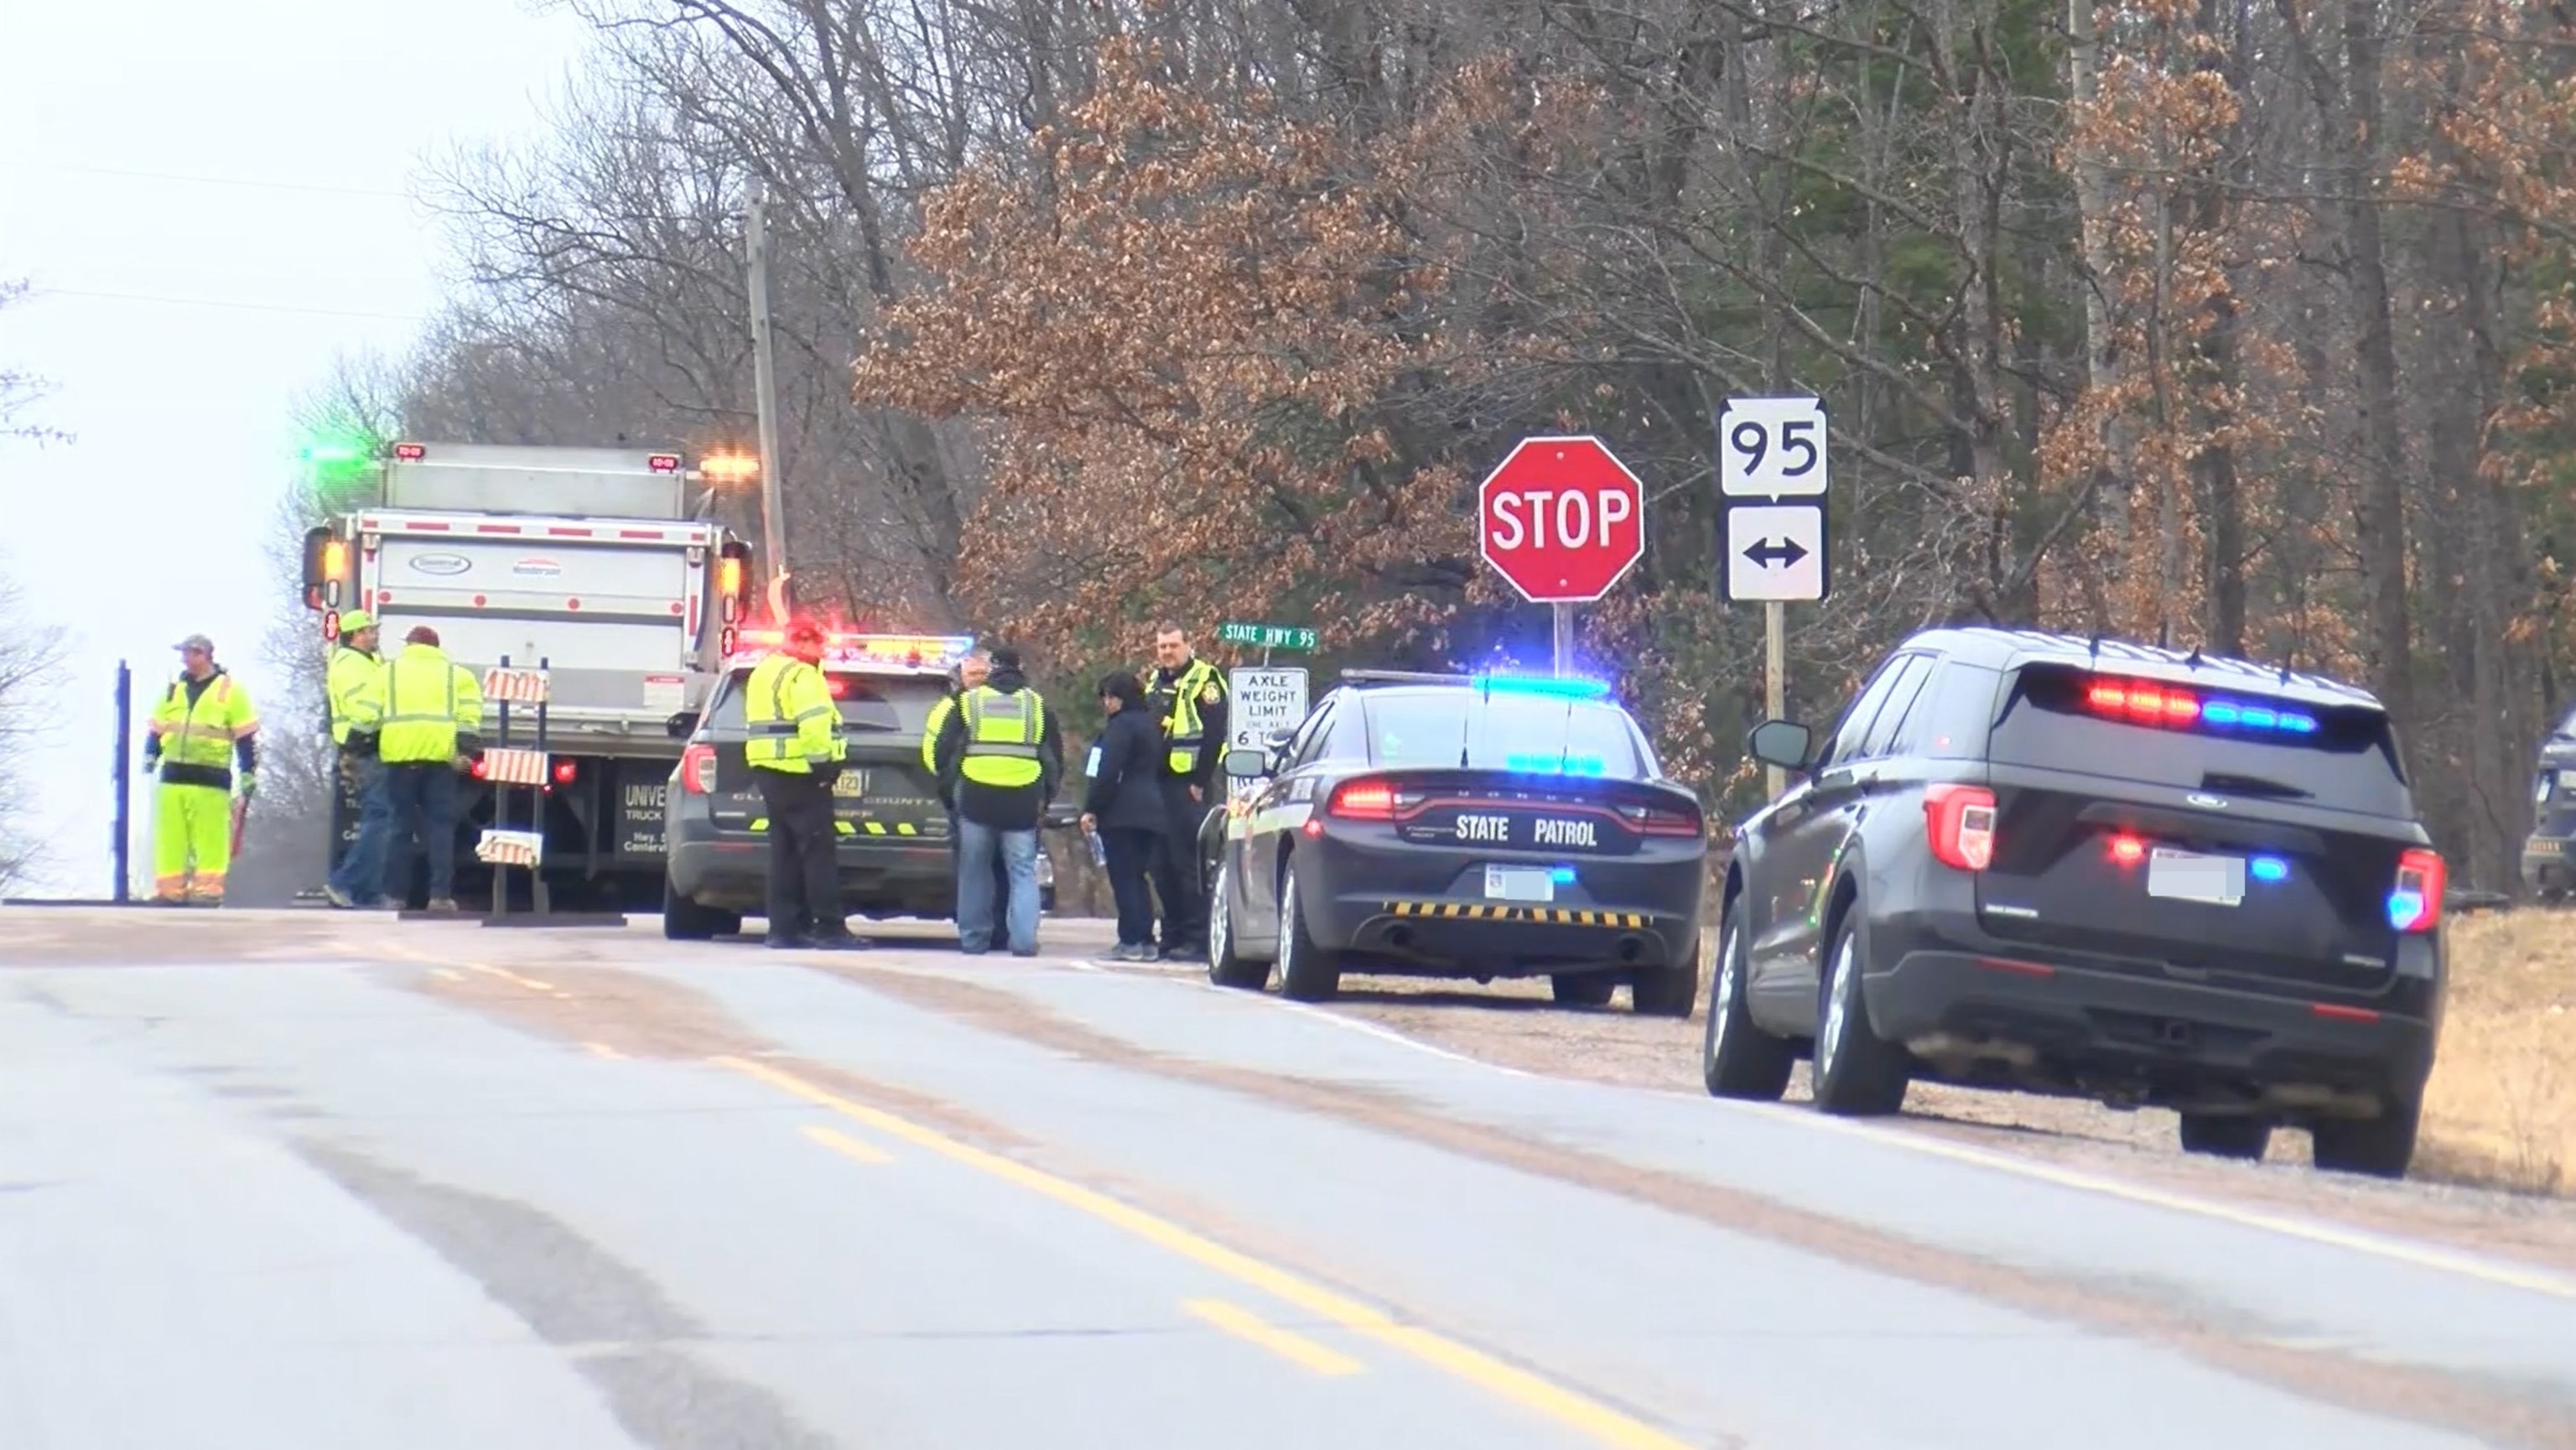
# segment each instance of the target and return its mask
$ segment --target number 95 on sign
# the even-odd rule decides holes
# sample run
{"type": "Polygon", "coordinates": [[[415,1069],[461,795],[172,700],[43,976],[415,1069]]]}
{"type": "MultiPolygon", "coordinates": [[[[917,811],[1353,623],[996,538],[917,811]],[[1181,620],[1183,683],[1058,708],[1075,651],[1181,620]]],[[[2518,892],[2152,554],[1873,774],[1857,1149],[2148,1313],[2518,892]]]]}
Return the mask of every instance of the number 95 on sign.
{"type": "Polygon", "coordinates": [[[1822,402],[1815,397],[1729,398],[1719,418],[1721,494],[1731,497],[1820,497],[1828,491],[1827,422],[1822,402]]]}

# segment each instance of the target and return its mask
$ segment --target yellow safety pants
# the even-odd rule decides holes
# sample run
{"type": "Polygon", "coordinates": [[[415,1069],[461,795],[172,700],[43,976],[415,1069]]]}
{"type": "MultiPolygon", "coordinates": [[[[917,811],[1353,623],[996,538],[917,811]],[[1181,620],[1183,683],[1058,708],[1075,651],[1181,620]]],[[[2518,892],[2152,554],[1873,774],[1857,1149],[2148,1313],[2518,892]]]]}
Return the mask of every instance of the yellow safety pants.
{"type": "Polygon", "coordinates": [[[231,792],[214,786],[163,783],[156,786],[154,847],[156,899],[166,902],[194,901],[219,906],[224,896],[231,841],[231,792]]]}

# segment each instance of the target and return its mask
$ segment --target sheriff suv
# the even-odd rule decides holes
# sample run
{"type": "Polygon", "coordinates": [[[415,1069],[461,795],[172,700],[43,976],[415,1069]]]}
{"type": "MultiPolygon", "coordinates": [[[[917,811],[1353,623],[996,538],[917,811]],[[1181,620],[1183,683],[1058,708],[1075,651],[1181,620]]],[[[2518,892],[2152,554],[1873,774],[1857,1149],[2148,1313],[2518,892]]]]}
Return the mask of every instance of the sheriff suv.
{"type": "Polygon", "coordinates": [[[1797,1056],[1811,1057],[1815,1105],[1847,1116],[1897,1112],[1915,1078],[2176,1109],[2187,1151],[2258,1159],[2277,1125],[2306,1129],[2319,1167],[2399,1178],[2411,1159],[2444,996],[2444,865],[2419,822],[2392,725],[2374,696],[2339,683],[2244,661],[2044,633],[1976,628],[1919,633],[1882,662],[1828,734],[1773,720],[1750,733],[1749,753],[1804,778],[1740,825],[1726,881],[1703,1064],[1708,1091],[1728,1098],[1779,1099],[1797,1056]]]}
{"type": "MultiPolygon", "coordinates": [[[[960,638],[832,633],[821,666],[842,718],[848,759],[834,786],[841,888],[846,909],[870,916],[954,917],[955,871],[946,814],[919,754],[929,715],[946,693],[948,672],[973,642],[960,638]]],[[[769,854],[765,805],[745,749],[749,736],[742,692],[769,636],[745,630],[746,651],[730,660],[701,711],[673,717],[669,728],[687,741],[666,795],[667,863],[663,920],[667,938],[701,940],[740,931],[743,917],[765,912],[769,854]]],[[[1053,864],[1042,848],[1037,863],[1043,911],[1054,909],[1053,864]]]]}

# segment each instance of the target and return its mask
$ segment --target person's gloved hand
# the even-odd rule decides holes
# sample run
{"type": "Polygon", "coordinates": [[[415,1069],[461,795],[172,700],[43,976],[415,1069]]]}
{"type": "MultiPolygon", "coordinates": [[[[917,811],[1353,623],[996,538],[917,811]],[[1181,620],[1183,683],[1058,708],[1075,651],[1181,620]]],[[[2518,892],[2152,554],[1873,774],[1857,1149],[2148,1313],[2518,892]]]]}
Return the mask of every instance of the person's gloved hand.
{"type": "Polygon", "coordinates": [[[814,773],[827,790],[834,788],[844,769],[842,762],[821,762],[814,767],[814,773]]]}
{"type": "Polygon", "coordinates": [[[254,772],[244,771],[239,775],[239,794],[246,801],[255,795],[257,786],[257,778],[254,772]]]}

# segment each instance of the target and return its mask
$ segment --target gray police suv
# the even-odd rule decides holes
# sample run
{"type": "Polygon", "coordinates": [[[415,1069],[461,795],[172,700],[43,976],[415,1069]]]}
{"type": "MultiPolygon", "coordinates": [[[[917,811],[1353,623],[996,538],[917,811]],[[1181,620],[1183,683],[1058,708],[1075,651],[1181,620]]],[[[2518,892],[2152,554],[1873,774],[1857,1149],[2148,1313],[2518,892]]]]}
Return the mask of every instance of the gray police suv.
{"type": "MultiPolygon", "coordinates": [[[[834,634],[821,668],[842,715],[848,762],[834,786],[841,888],[847,910],[874,917],[954,918],[955,871],[947,818],[919,751],[930,713],[948,691],[947,670],[963,641],[834,634]]],[[[740,931],[743,917],[765,911],[769,854],[765,808],[744,749],[749,737],[742,695],[757,658],[732,659],[699,712],[674,716],[670,729],[687,741],[665,797],[665,839],[668,851],[663,919],[666,938],[701,940],[740,931]]],[[[1042,847],[1037,863],[1043,911],[1055,909],[1053,863],[1042,847]]]]}
{"type": "Polygon", "coordinates": [[[2410,1162],[2444,999],[2443,866],[2417,816],[2393,727],[2374,696],[2335,682],[2240,660],[2034,632],[1971,627],[1919,633],[1884,659],[1829,734],[1775,720],[1752,731],[1749,752],[1804,779],[1740,825],[1728,874],[1703,1060],[1707,1089],[1723,1097],[1779,1099],[1796,1057],[1811,1057],[1817,1107],[1849,1116],[1896,1112],[1915,1078],[2176,1109],[2187,1151],[2258,1159],[2277,1125],[2306,1129],[2318,1167],[2400,1177],[2410,1162]]]}

